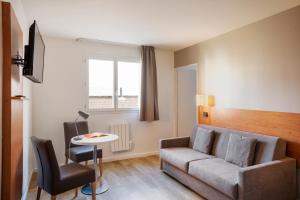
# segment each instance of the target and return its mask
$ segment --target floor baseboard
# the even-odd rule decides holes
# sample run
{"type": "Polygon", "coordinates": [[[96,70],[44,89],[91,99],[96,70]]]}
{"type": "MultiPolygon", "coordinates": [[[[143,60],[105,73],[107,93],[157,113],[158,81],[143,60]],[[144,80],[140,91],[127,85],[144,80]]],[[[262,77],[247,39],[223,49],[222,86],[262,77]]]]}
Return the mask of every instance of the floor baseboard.
{"type": "Polygon", "coordinates": [[[155,151],[151,152],[137,153],[126,154],[122,155],[116,155],[102,158],[103,162],[109,162],[121,160],[136,158],[151,156],[155,155],[159,155],[159,151],[155,151]]]}
{"type": "MultiPolygon", "coordinates": [[[[129,159],[145,157],[150,156],[154,156],[155,154],[155,156],[159,155],[159,151],[153,151],[151,152],[135,153],[131,153],[120,155],[116,155],[105,157],[102,158],[102,161],[105,162],[109,162],[122,160],[129,159]]],[[[37,168],[34,168],[32,174],[35,173],[37,173],[37,168]]],[[[64,163],[60,163],[60,165],[64,165],[64,163]]],[[[92,162],[91,160],[90,162],[92,162]]]]}

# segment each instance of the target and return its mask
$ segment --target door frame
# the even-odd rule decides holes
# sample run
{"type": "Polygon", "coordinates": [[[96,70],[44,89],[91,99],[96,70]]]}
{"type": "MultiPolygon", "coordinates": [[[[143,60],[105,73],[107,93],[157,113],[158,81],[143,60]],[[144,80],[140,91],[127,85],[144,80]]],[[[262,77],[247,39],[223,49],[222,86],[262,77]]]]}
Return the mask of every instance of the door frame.
{"type": "MultiPolygon", "coordinates": [[[[176,124],[175,128],[177,129],[175,131],[176,135],[174,136],[178,137],[179,136],[178,129],[178,115],[179,117],[178,108],[178,73],[179,71],[190,70],[195,70],[196,74],[196,94],[198,94],[199,82],[198,65],[198,63],[195,63],[187,65],[176,67],[175,68],[175,97],[176,97],[175,101],[176,117],[175,115],[176,120],[176,124]]],[[[197,105],[196,108],[196,119],[198,123],[197,105]]],[[[195,97],[196,99],[196,96],[195,97]]]]}

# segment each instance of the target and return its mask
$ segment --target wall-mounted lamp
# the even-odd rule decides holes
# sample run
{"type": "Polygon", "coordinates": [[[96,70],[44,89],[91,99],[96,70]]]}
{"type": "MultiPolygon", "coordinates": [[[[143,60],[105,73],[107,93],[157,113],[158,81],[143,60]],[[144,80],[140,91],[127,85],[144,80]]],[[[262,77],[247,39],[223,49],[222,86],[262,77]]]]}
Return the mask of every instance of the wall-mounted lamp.
{"type": "Polygon", "coordinates": [[[205,95],[196,95],[196,105],[199,106],[204,106],[205,104],[205,95]]]}
{"type": "Polygon", "coordinates": [[[202,95],[196,95],[196,102],[197,106],[205,106],[214,107],[215,105],[215,97],[212,95],[204,95],[200,94],[202,95]]]}
{"type": "MultiPolygon", "coordinates": [[[[211,107],[215,106],[215,97],[212,95],[196,95],[196,102],[197,106],[207,107],[211,107]]],[[[208,112],[203,112],[202,115],[207,118],[208,116],[208,112]]]]}
{"type": "Polygon", "coordinates": [[[212,95],[208,95],[207,98],[207,103],[209,107],[214,107],[215,105],[215,97],[212,95]]]}

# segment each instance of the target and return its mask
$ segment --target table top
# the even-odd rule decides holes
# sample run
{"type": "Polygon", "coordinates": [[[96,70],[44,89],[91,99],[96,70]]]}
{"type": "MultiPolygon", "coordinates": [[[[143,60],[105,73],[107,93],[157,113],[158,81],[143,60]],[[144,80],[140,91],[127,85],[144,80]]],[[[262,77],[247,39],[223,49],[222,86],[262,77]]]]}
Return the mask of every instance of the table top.
{"type": "Polygon", "coordinates": [[[84,137],[80,140],[75,140],[74,138],[78,137],[77,136],[72,138],[71,141],[73,144],[80,145],[98,145],[104,143],[111,142],[117,140],[119,137],[117,135],[113,134],[105,133],[105,136],[97,137],[90,138],[84,137]]]}

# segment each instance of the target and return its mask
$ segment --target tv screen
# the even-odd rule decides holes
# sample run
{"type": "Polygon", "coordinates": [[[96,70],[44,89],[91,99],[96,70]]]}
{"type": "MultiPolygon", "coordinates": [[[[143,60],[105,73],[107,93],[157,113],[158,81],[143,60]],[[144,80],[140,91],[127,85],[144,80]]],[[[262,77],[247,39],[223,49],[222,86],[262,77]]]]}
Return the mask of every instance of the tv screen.
{"type": "Polygon", "coordinates": [[[42,83],[43,81],[44,62],[44,58],[45,46],[37,25],[35,20],[34,23],[30,26],[29,33],[29,44],[25,46],[25,59],[23,71],[23,75],[31,80],[36,83],[42,83]]]}

